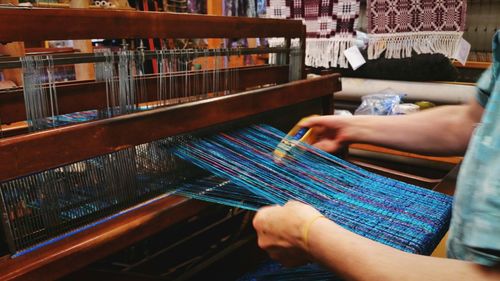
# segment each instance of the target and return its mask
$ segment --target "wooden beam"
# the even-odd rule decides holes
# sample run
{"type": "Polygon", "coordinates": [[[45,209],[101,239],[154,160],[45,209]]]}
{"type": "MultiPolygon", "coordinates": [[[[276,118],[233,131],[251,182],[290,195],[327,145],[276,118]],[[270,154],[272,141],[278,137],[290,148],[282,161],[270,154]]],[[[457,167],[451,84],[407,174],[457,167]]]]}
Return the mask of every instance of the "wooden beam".
{"type": "Polygon", "coordinates": [[[238,17],[230,17],[151,12],[80,9],[1,9],[0,14],[0,26],[5,27],[0,34],[0,42],[23,41],[61,40],[65,39],[124,38],[234,38],[281,37],[300,37],[302,33],[302,22],[293,20],[261,19],[238,17]]]}

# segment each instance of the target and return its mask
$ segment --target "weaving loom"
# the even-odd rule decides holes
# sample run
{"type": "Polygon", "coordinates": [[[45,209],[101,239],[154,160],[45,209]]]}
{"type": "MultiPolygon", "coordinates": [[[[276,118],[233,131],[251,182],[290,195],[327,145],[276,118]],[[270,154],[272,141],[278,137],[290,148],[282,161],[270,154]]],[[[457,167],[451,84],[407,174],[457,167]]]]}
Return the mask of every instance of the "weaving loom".
{"type": "MultiPolygon", "coordinates": [[[[2,254],[10,253],[10,259],[4,259],[0,268],[0,279],[55,279],[74,271],[171,226],[186,222],[187,227],[199,227],[209,222],[192,220],[197,217],[224,212],[197,201],[170,195],[181,183],[206,177],[207,173],[198,169],[188,169],[185,163],[160,151],[181,141],[177,136],[201,130],[209,133],[220,130],[222,124],[236,126],[273,120],[273,124],[285,128],[297,121],[302,115],[331,113],[332,107],[332,93],[341,89],[337,75],[310,80],[293,81],[305,78],[304,63],[305,29],[301,22],[265,19],[241,19],[209,16],[119,11],[64,9],[17,9],[9,7],[0,10],[0,25],[6,29],[0,34],[0,42],[82,39],[101,38],[122,40],[122,49],[92,53],[2,58],[0,69],[18,68],[23,72],[24,87],[7,90],[0,95],[1,138],[0,143],[0,169],[2,220],[2,254]],[[227,38],[266,38],[284,38],[287,44],[278,48],[217,48],[177,49],[170,47],[148,50],[139,38],[160,38],[163,46],[170,46],[173,39],[209,39],[221,42],[227,38]],[[95,63],[96,79],[89,81],[54,82],[54,66],[79,63],[95,63]],[[232,61],[243,55],[264,55],[275,54],[274,63],[234,67],[232,61]],[[146,74],[145,63],[157,65],[157,73],[146,74]],[[292,38],[301,41],[299,48],[291,47],[292,38]],[[73,25],[59,28],[70,17],[73,25]]],[[[231,212],[230,226],[242,218],[240,214],[231,212]]],[[[229,219],[220,216],[221,224],[229,219]]],[[[184,268],[174,264],[172,268],[184,268]]]]}
{"type": "MultiPolygon", "coordinates": [[[[293,195],[270,194],[266,189],[253,190],[233,176],[227,177],[195,160],[200,155],[190,154],[190,148],[207,149],[197,140],[212,140],[233,134],[244,138],[248,132],[259,138],[263,149],[271,152],[283,135],[278,129],[287,130],[303,116],[333,113],[332,93],[341,90],[338,74],[307,80],[304,72],[306,30],[300,21],[239,18],[122,11],[43,9],[0,9],[0,26],[8,27],[0,35],[0,42],[104,38],[125,39],[120,51],[100,51],[95,53],[11,58],[1,58],[0,69],[18,68],[23,71],[24,87],[0,93],[0,187],[3,236],[3,255],[10,257],[2,260],[0,266],[0,280],[52,280],[66,275],[114,253],[124,259],[120,251],[151,236],[172,243],[155,255],[180,256],[167,252],[195,233],[201,233],[199,240],[213,240],[229,249],[244,243],[227,241],[227,234],[247,233],[240,225],[250,214],[237,209],[223,209],[178,195],[182,195],[245,209],[254,210],[263,205],[286,202],[289,198],[302,199],[293,195]],[[132,38],[160,38],[166,44],[172,38],[193,39],[258,38],[284,38],[282,47],[186,49],[164,48],[149,51],[132,38]],[[54,65],[95,63],[96,78],[92,81],[54,82],[54,65]],[[267,64],[238,67],[231,66],[231,56],[273,54],[273,61],[267,64]],[[146,74],[144,62],[156,64],[158,73],[146,74]],[[70,27],[59,28],[69,18],[73,23],[70,27]],[[272,126],[250,127],[261,122],[272,126]],[[290,43],[297,38],[298,48],[290,43]]],[[[425,191],[369,173],[341,160],[308,147],[306,154],[297,149],[290,157],[298,166],[318,161],[318,172],[332,168],[331,160],[362,174],[367,182],[380,181],[402,187],[401,196],[410,194],[416,198],[408,201],[408,212],[434,201],[441,201],[433,208],[418,210],[413,232],[401,230],[401,236],[385,240],[386,244],[411,252],[429,254],[446,229],[449,212],[449,198],[430,191],[425,191]],[[428,225],[422,221],[424,216],[433,217],[428,225]],[[411,239],[419,240],[415,244],[407,243],[411,239]],[[417,228],[418,222],[426,226],[417,228]]],[[[184,281],[205,264],[197,259],[196,248],[183,260],[172,262],[170,274],[184,281]]],[[[318,184],[314,187],[324,191],[313,203],[332,218],[347,222],[355,210],[344,207],[340,213],[331,212],[324,200],[330,195],[327,185],[318,184]]],[[[140,259],[122,271],[139,271],[149,267],[140,259]]],[[[298,171],[289,171],[289,182],[303,187],[307,184],[292,176],[298,171]]],[[[353,231],[369,222],[351,220],[353,231]]],[[[380,233],[365,231],[367,237],[381,241],[380,233]]],[[[319,174],[326,180],[333,180],[334,176],[326,172],[319,174]]],[[[401,222],[414,222],[402,216],[394,216],[401,222]]],[[[238,167],[229,167],[229,171],[238,171],[238,167]]],[[[242,242],[254,240],[239,237],[242,242]]],[[[335,207],[343,205],[340,199],[335,207]]]]}

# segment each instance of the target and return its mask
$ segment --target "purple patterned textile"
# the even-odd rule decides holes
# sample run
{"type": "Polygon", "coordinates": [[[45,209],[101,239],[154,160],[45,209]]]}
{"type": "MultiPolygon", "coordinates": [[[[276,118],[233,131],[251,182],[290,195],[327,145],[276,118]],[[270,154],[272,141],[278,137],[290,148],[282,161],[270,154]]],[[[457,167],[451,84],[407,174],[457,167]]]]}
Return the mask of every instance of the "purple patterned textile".
{"type": "Polygon", "coordinates": [[[355,41],[355,29],[358,22],[360,7],[360,0],[269,0],[267,11],[267,15],[272,18],[295,19],[302,20],[306,26],[307,34],[306,64],[315,67],[334,67],[338,66],[343,67],[347,67],[347,62],[342,52],[353,45],[355,41]]]}
{"type": "Polygon", "coordinates": [[[377,58],[385,51],[385,58],[410,57],[412,50],[418,53],[441,53],[449,57],[453,56],[460,40],[465,27],[466,9],[466,1],[462,0],[368,0],[368,32],[370,36],[369,49],[369,58],[377,58]]]}

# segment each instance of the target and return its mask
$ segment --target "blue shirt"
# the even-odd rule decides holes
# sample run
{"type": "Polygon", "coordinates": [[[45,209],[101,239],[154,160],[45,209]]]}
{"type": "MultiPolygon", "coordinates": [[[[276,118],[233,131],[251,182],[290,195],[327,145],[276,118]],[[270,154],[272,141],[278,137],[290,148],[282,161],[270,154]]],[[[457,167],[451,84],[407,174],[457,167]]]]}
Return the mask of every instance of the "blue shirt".
{"type": "Polygon", "coordinates": [[[477,126],[464,159],[457,183],[457,188],[455,193],[452,219],[450,227],[450,235],[448,241],[448,257],[462,259],[489,266],[500,264],[500,77],[500,30],[494,35],[493,46],[493,65],[482,75],[477,84],[477,100],[485,109],[481,122],[477,126]]]}

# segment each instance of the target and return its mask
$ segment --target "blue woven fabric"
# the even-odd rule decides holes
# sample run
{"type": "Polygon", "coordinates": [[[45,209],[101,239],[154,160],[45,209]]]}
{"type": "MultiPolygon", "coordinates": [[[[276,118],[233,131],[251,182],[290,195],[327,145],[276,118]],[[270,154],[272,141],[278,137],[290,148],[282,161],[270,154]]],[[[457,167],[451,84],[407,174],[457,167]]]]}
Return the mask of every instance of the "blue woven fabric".
{"type": "Polygon", "coordinates": [[[282,161],[276,162],[272,152],[285,136],[283,132],[266,125],[258,125],[228,133],[223,133],[195,140],[177,148],[174,152],[180,157],[231,183],[208,189],[201,188],[202,184],[192,184],[183,188],[184,194],[200,199],[254,210],[262,205],[277,204],[281,205],[292,199],[304,202],[316,208],[323,214],[345,228],[368,238],[404,251],[419,254],[430,254],[445,233],[450,219],[452,198],[446,195],[374,174],[327,153],[305,144],[300,144],[289,152],[288,156],[282,161]],[[245,204],[248,194],[252,195],[251,204],[245,204]]]}

